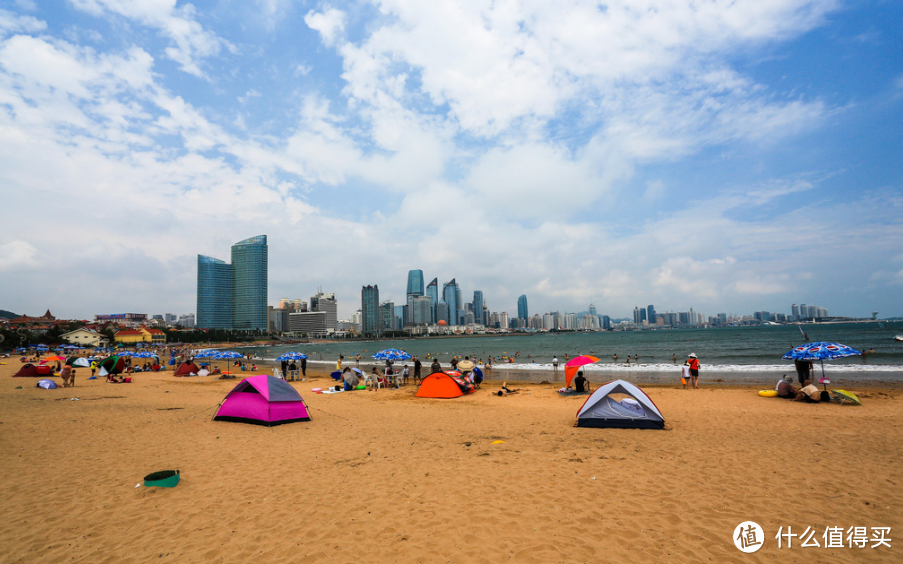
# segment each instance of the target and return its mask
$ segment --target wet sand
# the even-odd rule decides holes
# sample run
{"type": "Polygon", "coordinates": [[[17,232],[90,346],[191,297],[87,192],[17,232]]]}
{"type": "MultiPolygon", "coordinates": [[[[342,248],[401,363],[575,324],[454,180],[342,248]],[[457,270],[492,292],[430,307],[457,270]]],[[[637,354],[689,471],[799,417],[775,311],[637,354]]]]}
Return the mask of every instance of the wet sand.
{"type": "Polygon", "coordinates": [[[79,369],[75,388],[48,390],[34,388],[37,378],[9,378],[21,366],[16,359],[0,367],[0,451],[3,457],[0,545],[2,562],[617,562],[899,562],[900,539],[889,548],[777,548],[777,528],[816,529],[820,544],[825,527],[888,526],[892,540],[903,532],[903,423],[903,394],[898,388],[843,386],[861,394],[864,406],[810,405],[759,397],[751,386],[707,387],[694,392],[656,384],[644,387],[666,418],[669,430],[655,431],[574,428],[574,417],[585,398],[557,396],[557,384],[519,384],[520,394],[502,398],[488,393],[499,386],[491,381],[475,394],[450,401],[414,398],[415,387],[325,395],[310,392],[331,382],[322,366],[307,381],[293,383],[310,407],[313,421],[272,427],[211,421],[218,404],[239,380],[173,377],[171,373],[138,374],[130,385],[85,380],[88,370],[79,369]],[[735,526],[748,519],[765,529],[765,546],[753,555],[739,552],[731,540],[735,526]],[[176,488],[135,488],[150,471],[181,469],[182,481],[176,488]]]}

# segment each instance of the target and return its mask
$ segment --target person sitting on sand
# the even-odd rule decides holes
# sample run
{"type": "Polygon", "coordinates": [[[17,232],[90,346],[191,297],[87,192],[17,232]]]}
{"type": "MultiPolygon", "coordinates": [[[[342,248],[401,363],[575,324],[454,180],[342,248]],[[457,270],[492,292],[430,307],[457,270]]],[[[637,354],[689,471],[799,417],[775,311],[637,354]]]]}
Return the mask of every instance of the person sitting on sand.
{"type": "Polygon", "coordinates": [[[577,376],[574,380],[575,392],[578,393],[585,393],[590,391],[588,380],[584,377],[583,370],[577,372],[577,376]]]}
{"type": "Polygon", "coordinates": [[[811,383],[811,380],[805,380],[805,386],[796,392],[794,400],[795,401],[810,403],[819,403],[821,394],[816,386],[811,383]]]}
{"type": "Polygon", "coordinates": [[[374,389],[379,390],[379,384],[381,377],[376,367],[373,367],[371,373],[370,377],[368,381],[368,392],[374,389]]]}
{"type": "Polygon", "coordinates": [[[344,391],[350,391],[354,390],[359,383],[359,380],[356,372],[346,367],[342,374],[342,380],[344,384],[344,391]]]}
{"type": "Polygon", "coordinates": [[[797,390],[792,385],[793,377],[789,375],[785,375],[782,379],[778,381],[775,389],[777,392],[779,397],[787,399],[795,399],[797,390]]]}
{"type": "Polygon", "coordinates": [[[519,393],[520,389],[509,389],[506,382],[503,382],[501,389],[497,393],[498,396],[506,396],[506,395],[519,393]]]}

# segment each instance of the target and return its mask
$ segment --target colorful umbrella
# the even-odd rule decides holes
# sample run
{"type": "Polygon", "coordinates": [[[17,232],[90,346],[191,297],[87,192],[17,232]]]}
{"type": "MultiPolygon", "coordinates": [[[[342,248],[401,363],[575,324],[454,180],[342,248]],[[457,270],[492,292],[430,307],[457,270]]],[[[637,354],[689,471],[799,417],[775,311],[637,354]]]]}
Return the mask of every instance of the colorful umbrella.
{"type": "Polygon", "coordinates": [[[572,381],[580,367],[597,362],[601,359],[590,355],[581,355],[568,360],[565,366],[566,386],[570,387],[572,381]]]}
{"type": "Polygon", "coordinates": [[[378,360],[389,360],[393,361],[400,360],[407,360],[413,358],[406,352],[401,350],[395,349],[385,349],[387,350],[379,351],[371,357],[378,360]]]}
{"type": "Polygon", "coordinates": [[[861,355],[862,353],[846,345],[832,342],[814,342],[801,345],[784,354],[782,358],[786,360],[807,360],[811,361],[816,360],[820,361],[857,355],[861,355]]]}
{"type": "Polygon", "coordinates": [[[59,361],[63,361],[67,360],[65,358],[60,356],[54,355],[55,356],[50,356],[42,360],[41,363],[59,361]]]}
{"type": "Polygon", "coordinates": [[[786,360],[797,360],[812,361],[817,360],[821,363],[822,375],[820,382],[824,384],[825,390],[827,390],[826,385],[828,381],[825,376],[824,367],[824,360],[827,360],[852,356],[861,355],[862,353],[846,345],[832,342],[814,342],[801,345],[784,354],[782,358],[786,360]]]}
{"type": "Polygon", "coordinates": [[[288,361],[291,360],[307,359],[308,355],[298,352],[290,351],[285,353],[284,353],[275,359],[275,360],[280,362],[284,360],[288,361]]]}

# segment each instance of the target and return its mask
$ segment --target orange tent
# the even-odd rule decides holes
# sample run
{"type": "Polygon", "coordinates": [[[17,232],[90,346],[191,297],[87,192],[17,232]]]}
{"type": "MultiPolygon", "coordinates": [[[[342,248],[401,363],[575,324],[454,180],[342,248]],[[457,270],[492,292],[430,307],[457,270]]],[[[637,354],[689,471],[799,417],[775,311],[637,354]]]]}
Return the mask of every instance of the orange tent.
{"type": "Polygon", "coordinates": [[[438,398],[455,398],[474,392],[475,388],[472,384],[459,377],[459,373],[456,372],[452,374],[442,372],[430,374],[422,380],[421,386],[416,395],[417,397],[438,398]]]}

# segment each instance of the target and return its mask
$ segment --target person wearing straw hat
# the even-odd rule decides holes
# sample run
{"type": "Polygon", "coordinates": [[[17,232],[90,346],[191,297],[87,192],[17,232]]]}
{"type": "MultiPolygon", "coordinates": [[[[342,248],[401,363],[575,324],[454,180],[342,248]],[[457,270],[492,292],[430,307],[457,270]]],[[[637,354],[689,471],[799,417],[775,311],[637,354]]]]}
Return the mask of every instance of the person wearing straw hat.
{"type": "Polygon", "coordinates": [[[690,369],[689,371],[692,379],[693,388],[698,390],[699,367],[699,363],[697,355],[695,353],[691,353],[688,358],[689,365],[690,369]]]}

